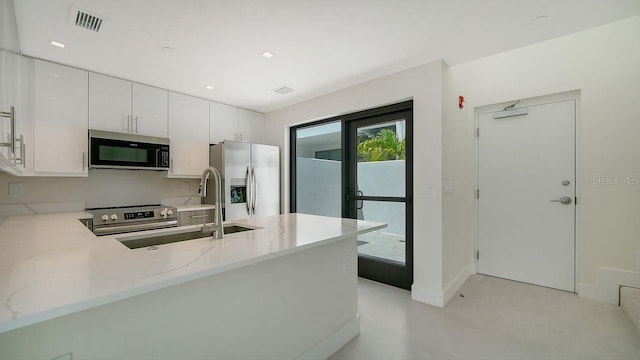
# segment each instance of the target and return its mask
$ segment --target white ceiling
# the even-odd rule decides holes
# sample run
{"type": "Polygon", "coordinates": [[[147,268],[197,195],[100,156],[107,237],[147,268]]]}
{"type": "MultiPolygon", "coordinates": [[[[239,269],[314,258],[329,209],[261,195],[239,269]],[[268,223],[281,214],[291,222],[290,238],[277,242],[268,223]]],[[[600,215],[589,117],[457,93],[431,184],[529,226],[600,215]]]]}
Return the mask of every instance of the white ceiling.
{"type": "Polygon", "coordinates": [[[438,59],[444,59],[450,66],[640,14],[640,0],[14,0],[22,52],[26,55],[45,59],[262,112],[266,112],[381,76],[438,59]],[[107,18],[99,33],[69,25],[68,18],[71,5],[107,18]],[[283,84],[296,90],[281,96],[271,91],[283,84]],[[66,49],[55,48],[49,44],[51,40],[66,43],[66,49]],[[259,55],[266,50],[276,55],[270,60],[259,55]],[[532,23],[532,18],[546,14],[546,20],[532,23]],[[173,53],[162,51],[163,45],[175,48],[173,53]],[[214,90],[205,90],[204,85],[214,85],[214,90]]]}

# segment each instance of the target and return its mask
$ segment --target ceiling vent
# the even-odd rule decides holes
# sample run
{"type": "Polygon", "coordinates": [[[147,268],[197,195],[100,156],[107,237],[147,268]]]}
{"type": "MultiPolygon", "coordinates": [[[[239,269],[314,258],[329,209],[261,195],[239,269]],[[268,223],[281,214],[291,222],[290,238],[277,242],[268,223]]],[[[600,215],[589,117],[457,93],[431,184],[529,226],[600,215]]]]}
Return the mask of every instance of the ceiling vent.
{"type": "Polygon", "coordinates": [[[293,91],[295,89],[290,88],[286,86],[283,86],[273,90],[276,94],[277,93],[281,95],[284,95],[289,93],[293,91]]]}
{"type": "Polygon", "coordinates": [[[89,30],[97,32],[100,30],[102,25],[104,21],[104,18],[98,15],[94,14],[82,9],[77,8],[72,6],[70,11],[69,18],[69,23],[76,26],[89,30]]]}

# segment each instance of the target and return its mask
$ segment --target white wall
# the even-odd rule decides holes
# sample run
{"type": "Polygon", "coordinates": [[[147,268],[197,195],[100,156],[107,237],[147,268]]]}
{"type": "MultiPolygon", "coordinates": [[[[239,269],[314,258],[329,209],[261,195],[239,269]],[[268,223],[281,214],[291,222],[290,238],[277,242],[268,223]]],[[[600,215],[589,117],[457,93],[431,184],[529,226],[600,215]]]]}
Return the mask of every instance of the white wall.
{"type": "Polygon", "coordinates": [[[282,198],[285,212],[289,212],[289,127],[293,125],[399,102],[409,99],[414,101],[414,185],[414,280],[412,295],[414,299],[434,304],[443,304],[442,283],[442,245],[441,146],[441,134],[442,74],[444,65],[443,61],[436,61],[367,82],[297,104],[266,114],[265,131],[265,142],[282,147],[282,198]],[[426,188],[432,189],[428,194],[424,189],[426,188]]]}
{"type": "Polygon", "coordinates": [[[475,188],[474,109],[481,106],[579,89],[581,104],[578,115],[578,244],[578,268],[579,292],[586,284],[596,285],[600,268],[611,268],[636,272],[635,252],[640,249],[640,185],[604,185],[594,183],[594,177],[640,176],[640,119],[637,105],[640,94],[640,16],[625,20],[452,67],[444,73],[443,140],[443,174],[445,183],[451,182],[457,190],[453,193],[446,193],[443,200],[444,266],[444,285],[454,282],[457,275],[472,263],[475,243],[473,192],[475,188]],[[464,110],[458,110],[458,95],[463,95],[466,101],[464,110]]]}

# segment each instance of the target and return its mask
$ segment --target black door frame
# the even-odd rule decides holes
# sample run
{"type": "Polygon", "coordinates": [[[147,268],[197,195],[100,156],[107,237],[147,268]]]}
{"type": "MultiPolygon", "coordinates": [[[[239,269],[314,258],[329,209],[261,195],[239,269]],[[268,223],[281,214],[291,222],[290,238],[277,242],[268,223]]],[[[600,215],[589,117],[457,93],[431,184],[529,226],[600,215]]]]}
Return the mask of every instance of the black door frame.
{"type": "Polygon", "coordinates": [[[413,100],[323,120],[308,123],[292,127],[290,133],[290,211],[296,213],[296,131],[300,129],[340,121],[342,133],[341,140],[342,159],[341,163],[342,193],[342,216],[346,218],[357,218],[357,201],[374,201],[405,202],[405,265],[379,258],[370,258],[362,255],[358,255],[358,275],[370,279],[409,290],[413,282],[413,136],[413,100]],[[405,168],[405,197],[375,196],[358,196],[355,192],[356,175],[355,170],[357,164],[356,151],[350,151],[358,144],[354,144],[355,138],[354,130],[357,125],[381,123],[399,119],[399,115],[405,120],[406,128],[405,135],[406,139],[405,168]]]}

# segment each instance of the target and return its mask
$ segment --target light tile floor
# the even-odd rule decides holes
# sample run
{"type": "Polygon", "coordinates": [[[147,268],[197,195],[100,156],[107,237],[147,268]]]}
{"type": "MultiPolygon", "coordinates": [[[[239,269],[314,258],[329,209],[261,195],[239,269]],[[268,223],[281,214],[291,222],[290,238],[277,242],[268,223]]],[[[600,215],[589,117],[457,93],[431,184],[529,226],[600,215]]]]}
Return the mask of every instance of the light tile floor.
{"type": "Polygon", "coordinates": [[[359,293],[358,302],[361,319],[361,333],[331,357],[332,360],[347,359],[387,360],[400,359],[587,359],[640,359],[640,333],[620,307],[577,297],[575,294],[517,282],[480,275],[472,275],[443,309],[416,302],[411,300],[410,292],[364,279],[359,279],[359,293]]]}

